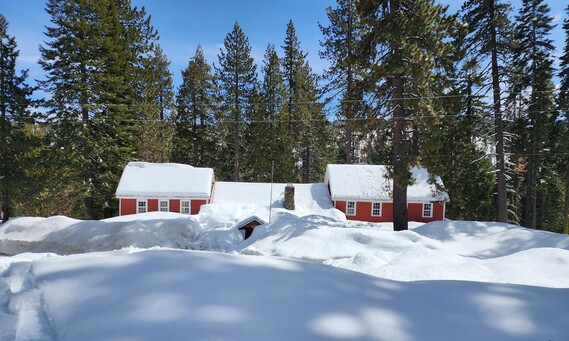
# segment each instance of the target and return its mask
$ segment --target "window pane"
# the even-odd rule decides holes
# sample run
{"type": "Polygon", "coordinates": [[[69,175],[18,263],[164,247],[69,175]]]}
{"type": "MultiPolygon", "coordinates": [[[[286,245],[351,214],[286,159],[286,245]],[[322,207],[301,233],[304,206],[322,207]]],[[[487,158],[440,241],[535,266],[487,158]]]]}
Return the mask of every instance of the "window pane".
{"type": "Polygon", "coordinates": [[[181,201],[181,209],[180,213],[185,214],[190,214],[190,201],[181,201]]]}
{"type": "Polygon", "coordinates": [[[160,201],[159,204],[159,211],[164,212],[168,212],[168,201],[160,201]]]}
{"type": "Polygon", "coordinates": [[[147,211],[147,205],[146,201],[139,201],[137,207],[138,205],[138,213],[146,213],[147,211]]]}
{"type": "Polygon", "coordinates": [[[372,203],[372,216],[381,216],[381,203],[379,202],[376,202],[372,203]]]}
{"type": "Polygon", "coordinates": [[[351,201],[348,201],[347,203],[346,214],[349,215],[355,215],[355,202],[351,201]]]}

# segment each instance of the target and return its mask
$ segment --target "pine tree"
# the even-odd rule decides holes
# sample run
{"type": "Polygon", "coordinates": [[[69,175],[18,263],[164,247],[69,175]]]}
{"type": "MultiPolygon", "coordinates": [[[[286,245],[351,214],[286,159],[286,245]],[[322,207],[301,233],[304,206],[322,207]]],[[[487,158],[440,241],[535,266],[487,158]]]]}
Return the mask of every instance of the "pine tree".
{"type": "Polygon", "coordinates": [[[213,134],[215,95],[215,80],[211,68],[205,59],[202,47],[198,46],[195,55],[190,60],[186,69],[182,70],[182,83],[178,90],[176,105],[177,110],[173,157],[174,162],[190,164],[194,166],[206,166],[210,167],[214,165],[213,134]]]}
{"type": "Polygon", "coordinates": [[[349,164],[354,163],[355,155],[356,132],[357,124],[355,119],[364,117],[365,110],[363,82],[363,69],[358,55],[361,48],[363,26],[357,13],[356,0],[338,0],[336,9],[328,7],[326,11],[331,24],[327,27],[319,26],[326,40],[320,43],[324,50],[320,52],[320,57],[330,60],[331,65],[324,75],[328,83],[327,91],[332,91],[335,95],[340,97],[340,103],[338,107],[338,120],[344,123],[343,145],[344,163],[349,164]]]}
{"type": "MultiPolygon", "coordinates": [[[[565,18],[563,25],[563,29],[565,33],[565,45],[561,58],[559,75],[560,83],[558,101],[558,107],[560,112],[564,118],[564,123],[563,127],[564,135],[562,146],[562,151],[566,153],[569,148],[569,4],[566,9],[567,18],[565,18]]],[[[564,218],[563,231],[564,234],[569,234],[569,157],[566,156],[561,158],[562,172],[564,171],[564,203],[563,214],[564,218]]]]}
{"type": "Polygon", "coordinates": [[[237,22],[236,22],[232,31],[226,37],[224,41],[224,47],[218,56],[219,62],[219,68],[215,67],[220,89],[223,107],[223,112],[220,118],[221,124],[225,125],[225,131],[229,133],[226,139],[230,150],[225,151],[230,155],[233,168],[231,173],[233,181],[239,181],[241,176],[242,167],[241,163],[242,141],[246,123],[246,116],[252,101],[253,91],[256,84],[256,66],[251,55],[251,47],[248,39],[237,22]]]}
{"type": "Polygon", "coordinates": [[[329,123],[325,116],[323,103],[319,103],[322,92],[318,84],[318,78],[313,72],[306,59],[307,54],[301,50],[292,19],[287,26],[285,41],[283,46],[284,56],[281,60],[286,92],[286,96],[284,104],[284,119],[287,123],[286,144],[295,162],[300,165],[299,173],[291,181],[297,181],[308,182],[321,180],[327,162],[332,161],[331,143],[329,123]]]}
{"type": "Polygon", "coordinates": [[[283,77],[280,67],[280,60],[273,44],[269,44],[266,49],[262,66],[262,80],[256,95],[255,103],[248,114],[250,121],[247,131],[247,163],[251,168],[251,181],[269,182],[272,180],[276,182],[286,182],[293,176],[295,165],[290,153],[285,152],[287,148],[286,141],[287,126],[283,121],[283,104],[286,94],[283,77]]]}
{"type": "Polygon", "coordinates": [[[468,25],[470,33],[468,43],[476,57],[481,61],[490,61],[490,68],[482,67],[490,73],[485,75],[491,87],[493,95],[496,159],[497,199],[498,221],[508,222],[508,209],[506,175],[506,164],[504,140],[504,124],[500,84],[503,80],[503,65],[499,63],[509,53],[508,42],[509,23],[508,14],[511,7],[499,0],[469,0],[463,6],[463,19],[468,25]]]}
{"type": "Polygon", "coordinates": [[[168,68],[170,63],[158,44],[154,44],[154,50],[143,59],[138,81],[139,85],[134,112],[136,122],[138,154],[142,160],[150,162],[168,162],[172,152],[174,128],[174,100],[172,80],[172,76],[168,68]]]}
{"type": "Polygon", "coordinates": [[[85,0],[66,2],[49,0],[46,9],[54,26],[47,28],[46,36],[51,40],[39,49],[42,56],[40,63],[47,74],[47,80],[42,83],[52,96],[48,102],[50,109],[47,118],[53,125],[53,145],[60,151],[57,167],[62,176],[61,180],[70,192],[69,197],[77,203],[74,211],[77,216],[96,218],[111,215],[116,208],[114,194],[122,169],[127,161],[134,156],[132,125],[124,123],[131,121],[132,85],[128,82],[129,62],[129,50],[124,38],[124,27],[121,23],[117,2],[110,0],[101,1],[85,0]],[[78,197],[84,199],[84,209],[80,207],[81,202],[77,202],[78,197]]]}
{"type": "Polygon", "coordinates": [[[394,230],[404,230],[408,229],[407,206],[407,187],[411,180],[409,171],[421,150],[421,132],[430,131],[429,126],[438,124],[437,119],[419,120],[422,115],[434,116],[433,83],[443,83],[446,77],[445,70],[452,66],[451,62],[448,58],[453,49],[450,41],[454,28],[458,26],[454,17],[446,15],[446,7],[435,5],[432,0],[375,0],[359,3],[359,11],[365,26],[364,45],[368,49],[361,51],[371,73],[370,82],[374,87],[374,99],[379,105],[376,110],[392,119],[392,134],[393,154],[392,158],[393,196],[394,212],[393,210],[394,230]]]}
{"type": "Polygon", "coordinates": [[[25,83],[27,76],[27,69],[19,74],[16,71],[16,64],[19,53],[16,42],[14,37],[8,35],[8,24],[4,16],[0,13],[0,187],[1,215],[2,222],[7,221],[10,217],[15,199],[22,199],[21,196],[26,194],[25,188],[30,188],[33,181],[28,175],[28,168],[33,166],[30,162],[33,155],[34,142],[30,127],[34,125],[29,110],[33,103],[30,97],[34,89],[25,83]]]}
{"type": "MultiPolygon", "coordinates": [[[[423,164],[443,178],[445,188],[451,200],[446,207],[446,217],[451,219],[468,220],[487,220],[492,218],[494,213],[493,194],[495,179],[491,161],[485,156],[488,148],[486,137],[494,126],[488,119],[491,115],[487,105],[476,93],[484,84],[484,78],[479,72],[480,68],[476,60],[467,58],[461,62],[461,67],[453,78],[453,83],[450,87],[447,96],[438,99],[438,107],[443,108],[445,116],[440,127],[439,143],[431,156],[423,164]]],[[[460,45],[460,38],[455,44],[460,45]]]]}
{"type": "Polygon", "coordinates": [[[516,95],[521,94],[522,116],[519,121],[522,125],[523,135],[517,135],[524,139],[517,142],[520,147],[519,152],[527,155],[523,217],[523,225],[534,228],[538,226],[538,191],[542,197],[546,193],[541,192],[540,184],[544,178],[544,173],[547,160],[541,156],[545,150],[551,147],[543,137],[551,134],[553,121],[552,114],[554,108],[553,87],[552,79],[554,70],[551,56],[554,49],[552,42],[548,37],[553,27],[552,22],[553,18],[549,16],[549,7],[541,0],[524,0],[517,19],[514,38],[513,57],[513,64],[516,75],[512,93],[516,95]]]}

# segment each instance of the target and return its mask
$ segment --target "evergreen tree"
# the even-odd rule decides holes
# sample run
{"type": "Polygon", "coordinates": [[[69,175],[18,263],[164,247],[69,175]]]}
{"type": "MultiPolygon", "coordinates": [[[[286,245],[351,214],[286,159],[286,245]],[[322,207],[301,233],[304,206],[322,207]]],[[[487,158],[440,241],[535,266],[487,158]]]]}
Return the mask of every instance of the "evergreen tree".
{"type": "MultiPolygon", "coordinates": [[[[558,107],[560,112],[564,119],[563,128],[564,134],[561,151],[566,154],[569,149],[569,4],[566,9],[566,17],[563,24],[563,29],[565,33],[565,45],[561,58],[559,75],[560,83],[558,101],[558,107]]],[[[563,214],[564,218],[563,233],[569,234],[569,158],[567,154],[564,155],[566,156],[561,158],[560,162],[563,174],[564,182],[564,203],[563,214]]]]}
{"type": "Polygon", "coordinates": [[[288,182],[295,174],[295,164],[291,153],[287,152],[287,125],[284,121],[283,104],[286,96],[286,92],[279,58],[273,44],[269,44],[265,52],[262,68],[262,80],[256,102],[251,113],[251,122],[248,128],[248,162],[252,169],[252,181],[268,182],[272,180],[276,182],[288,182]]]}
{"type": "Polygon", "coordinates": [[[524,0],[517,19],[514,38],[513,57],[513,64],[516,75],[512,93],[519,96],[522,108],[522,114],[517,122],[522,130],[518,136],[519,152],[527,155],[527,161],[525,167],[525,185],[523,217],[522,221],[525,226],[534,228],[538,226],[538,222],[543,223],[542,217],[538,219],[539,211],[543,211],[543,207],[538,210],[538,193],[542,196],[547,196],[541,183],[545,176],[544,172],[549,168],[548,160],[540,155],[552,147],[548,142],[547,136],[552,132],[554,102],[552,77],[554,73],[552,55],[554,48],[548,36],[553,28],[552,23],[553,18],[549,16],[549,7],[541,0],[524,0]]]}
{"type": "Polygon", "coordinates": [[[321,180],[327,162],[332,160],[330,128],[324,112],[323,104],[318,102],[321,96],[321,91],[318,85],[318,78],[312,71],[306,59],[307,55],[301,50],[292,19],[287,26],[285,41],[283,46],[284,56],[281,61],[286,91],[286,97],[284,105],[284,120],[288,123],[287,139],[288,151],[290,151],[295,162],[301,165],[297,176],[289,181],[298,181],[307,182],[321,180]]]}
{"type": "Polygon", "coordinates": [[[232,171],[222,170],[222,176],[231,174],[233,181],[240,181],[242,169],[241,161],[242,157],[242,141],[246,123],[247,115],[256,83],[256,66],[251,55],[251,47],[248,39],[237,22],[236,22],[232,31],[226,37],[224,41],[224,47],[218,56],[220,67],[215,69],[219,83],[223,107],[220,119],[221,124],[226,126],[224,131],[230,134],[226,135],[227,146],[231,149],[221,152],[230,156],[233,167],[232,171]]]}
{"type": "Polygon", "coordinates": [[[69,196],[79,205],[78,198],[84,199],[84,209],[77,205],[74,210],[76,215],[97,218],[111,215],[116,208],[114,196],[119,177],[126,162],[134,156],[132,125],[124,123],[131,121],[132,85],[128,82],[129,50],[124,38],[124,27],[120,21],[118,4],[113,0],[80,0],[72,2],[49,0],[46,9],[54,26],[47,28],[46,36],[51,40],[39,49],[42,56],[40,63],[47,74],[47,80],[42,83],[52,96],[48,103],[50,108],[47,118],[53,125],[53,145],[59,151],[57,168],[62,176],[61,180],[71,192],[69,196]]]}
{"type": "Polygon", "coordinates": [[[477,90],[484,85],[484,78],[479,72],[479,67],[476,60],[468,59],[463,61],[460,69],[448,91],[448,96],[438,99],[439,107],[444,109],[445,116],[440,127],[440,143],[426,163],[429,169],[440,176],[444,181],[444,186],[451,200],[446,207],[446,217],[451,219],[468,220],[487,220],[492,219],[494,213],[493,196],[495,177],[491,162],[486,156],[488,132],[492,130],[492,125],[487,118],[491,116],[487,104],[475,95],[477,90]]]}
{"type": "Polygon", "coordinates": [[[211,67],[206,61],[201,46],[198,46],[195,55],[190,60],[186,69],[182,70],[182,83],[178,91],[176,102],[177,112],[173,156],[173,161],[202,167],[205,166],[210,167],[214,165],[213,134],[214,115],[213,110],[215,103],[215,81],[211,67]]]}
{"type": "Polygon", "coordinates": [[[488,70],[489,74],[484,75],[491,86],[493,95],[496,159],[497,199],[498,221],[508,222],[508,210],[506,176],[506,164],[504,140],[504,124],[500,84],[503,80],[503,65],[499,63],[509,53],[508,42],[509,23],[508,14],[511,8],[500,0],[468,0],[463,6],[463,19],[468,25],[470,33],[467,43],[471,48],[479,61],[489,60],[490,68],[483,67],[484,70],[488,70]]]}
{"type": "Polygon", "coordinates": [[[17,74],[16,69],[16,64],[19,53],[16,42],[14,37],[8,35],[8,24],[4,16],[0,13],[0,198],[1,212],[0,217],[3,222],[7,221],[10,217],[14,202],[26,194],[25,189],[30,188],[33,181],[28,175],[28,167],[32,167],[34,142],[34,136],[31,128],[34,124],[29,112],[29,107],[33,104],[30,97],[34,89],[26,85],[27,70],[17,74]]]}
{"type": "Polygon", "coordinates": [[[362,51],[362,56],[365,60],[370,71],[370,85],[374,86],[373,98],[379,105],[375,110],[393,119],[392,134],[393,154],[392,158],[393,196],[393,217],[395,230],[404,230],[408,229],[407,206],[407,187],[411,181],[410,168],[416,161],[423,147],[421,133],[431,131],[429,127],[440,123],[433,117],[431,120],[418,120],[422,116],[434,116],[436,107],[433,101],[433,83],[445,83],[446,72],[452,65],[448,57],[452,51],[451,39],[454,28],[458,26],[454,17],[446,15],[446,7],[435,5],[432,0],[373,0],[359,3],[359,11],[365,24],[364,45],[366,49],[362,51]]]}
{"type": "Polygon", "coordinates": [[[168,68],[170,64],[162,50],[159,44],[155,44],[155,50],[142,60],[142,67],[139,73],[139,91],[136,97],[135,108],[138,154],[142,160],[150,162],[168,162],[172,152],[174,128],[174,100],[172,80],[172,76],[168,68]]]}
{"type": "Polygon", "coordinates": [[[355,158],[356,128],[359,128],[355,119],[364,117],[365,110],[363,82],[363,70],[361,61],[358,57],[361,49],[362,33],[362,24],[356,10],[356,0],[338,0],[336,9],[328,7],[326,11],[331,24],[327,27],[319,26],[326,40],[320,43],[324,50],[319,53],[321,57],[330,60],[331,65],[325,74],[325,78],[328,82],[327,91],[331,91],[340,98],[338,120],[344,122],[343,151],[345,164],[352,164],[355,158]]]}

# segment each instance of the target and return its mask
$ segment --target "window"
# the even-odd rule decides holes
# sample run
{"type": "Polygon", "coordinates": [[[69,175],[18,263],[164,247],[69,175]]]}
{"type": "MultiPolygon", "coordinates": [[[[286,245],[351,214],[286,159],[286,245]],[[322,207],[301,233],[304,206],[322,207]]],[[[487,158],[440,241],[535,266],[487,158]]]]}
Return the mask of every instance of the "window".
{"type": "Polygon", "coordinates": [[[354,201],[348,201],[346,205],[346,215],[348,215],[352,216],[356,215],[356,205],[354,201]]]}
{"type": "Polygon", "coordinates": [[[372,216],[381,216],[382,214],[382,207],[381,202],[373,202],[372,205],[372,216]]]}
{"type": "Polygon", "coordinates": [[[168,212],[169,210],[168,204],[169,204],[167,200],[160,200],[159,203],[159,211],[162,212],[168,212]]]}
{"type": "Polygon", "coordinates": [[[432,217],[432,203],[424,203],[423,206],[423,210],[422,217],[424,218],[428,218],[432,217]]]}
{"type": "Polygon", "coordinates": [[[142,200],[137,202],[137,213],[146,213],[147,211],[147,204],[146,200],[142,200]]]}
{"type": "Polygon", "coordinates": [[[180,213],[185,214],[190,214],[190,201],[188,200],[185,200],[181,201],[181,208],[180,213]]]}

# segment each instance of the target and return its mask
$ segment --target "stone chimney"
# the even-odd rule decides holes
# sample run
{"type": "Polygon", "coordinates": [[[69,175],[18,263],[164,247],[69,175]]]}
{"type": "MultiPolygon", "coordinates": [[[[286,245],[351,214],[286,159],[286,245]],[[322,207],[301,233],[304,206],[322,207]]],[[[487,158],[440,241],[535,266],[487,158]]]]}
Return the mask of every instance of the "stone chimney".
{"type": "Polygon", "coordinates": [[[295,189],[292,183],[288,183],[286,187],[285,186],[284,199],[284,208],[288,210],[294,210],[295,208],[295,202],[294,198],[295,194],[295,189]]]}

